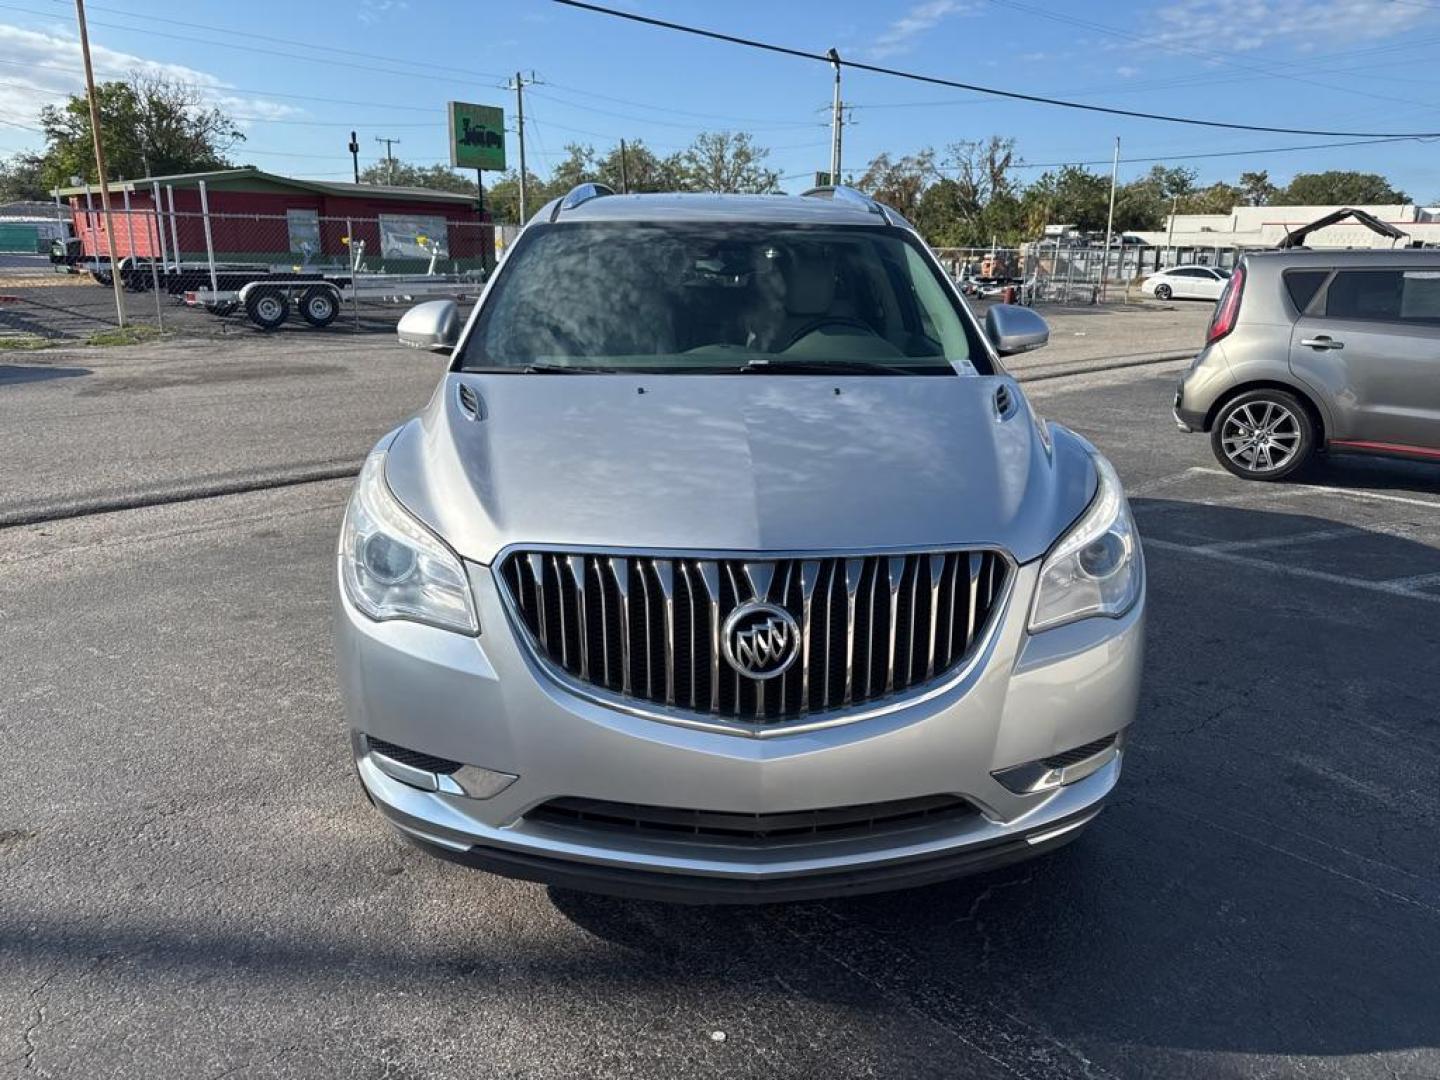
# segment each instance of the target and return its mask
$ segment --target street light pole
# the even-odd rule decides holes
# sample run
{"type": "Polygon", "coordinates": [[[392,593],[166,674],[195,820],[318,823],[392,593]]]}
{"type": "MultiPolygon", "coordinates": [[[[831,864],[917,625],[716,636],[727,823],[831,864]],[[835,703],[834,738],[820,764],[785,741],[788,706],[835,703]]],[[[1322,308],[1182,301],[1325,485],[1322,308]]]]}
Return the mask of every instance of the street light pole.
{"type": "Polygon", "coordinates": [[[1120,139],[1118,135],[1115,139],[1114,159],[1113,161],[1106,234],[1106,245],[1104,257],[1102,261],[1102,270],[1100,287],[1102,301],[1106,297],[1108,277],[1109,252],[1113,236],[1113,226],[1120,147],[1120,139]]]}
{"type": "Polygon", "coordinates": [[[115,299],[118,325],[123,328],[126,324],[123,290],[114,237],[114,228],[100,125],[100,115],[93,74],[83,0],[75,0],[77,19],[89,105],[93,144],[104,215],[111,275],[115,299]]]}

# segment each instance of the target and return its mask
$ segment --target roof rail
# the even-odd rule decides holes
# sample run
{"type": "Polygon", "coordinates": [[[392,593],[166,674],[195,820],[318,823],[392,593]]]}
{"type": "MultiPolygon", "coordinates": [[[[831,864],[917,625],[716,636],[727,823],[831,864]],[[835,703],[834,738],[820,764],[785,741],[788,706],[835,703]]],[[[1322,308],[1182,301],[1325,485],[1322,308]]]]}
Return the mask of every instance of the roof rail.
{"type": "Polygon", "coordinates": [[[554,222],[562,211],[571,210],[592,199],[616,194],[612,187],[598,182],[586,182],[575,186],[561,199],[557,203],[551,215],[550,221],[554,222]]]}
{"type": "Polygon", "coordinates": [[[835,201],[844,201],[861,207],[889,221],[889,216],[882,204],[852,187],[844,185],[824,185],[811,188],[801,193],[801,197],[829,198],[835,201]]]}

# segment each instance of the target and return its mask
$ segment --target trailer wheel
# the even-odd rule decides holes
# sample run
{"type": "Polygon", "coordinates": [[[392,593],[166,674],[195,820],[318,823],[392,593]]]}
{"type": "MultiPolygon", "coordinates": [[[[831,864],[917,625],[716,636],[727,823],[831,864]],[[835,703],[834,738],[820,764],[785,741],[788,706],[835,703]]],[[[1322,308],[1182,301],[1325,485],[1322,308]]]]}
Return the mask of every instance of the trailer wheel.
{"type": "Polygon", "coordinates": [[[91,271],[91,275],[94,281],[98,284],[105,287],[110,287],[113,283],[113,278],[110,271],[96,269],[91,271]]]}
{"type": "Polygon", "coordinates": [[[314,286],[304,292],[300,300],[300,315],[310,325],[317,328],[323,328],[334,322],[339,313],[339,298],[333,289],[323,286],[314,286]]]}
{"type": "Polygon", "coordinates": [[[268,330],[277,328],[287,320],[289,313],[289,300],[281,289],[273,287],[266,287],[251,291],[245,302],[246,312],[251,321],[263,329],[268,330]]]}

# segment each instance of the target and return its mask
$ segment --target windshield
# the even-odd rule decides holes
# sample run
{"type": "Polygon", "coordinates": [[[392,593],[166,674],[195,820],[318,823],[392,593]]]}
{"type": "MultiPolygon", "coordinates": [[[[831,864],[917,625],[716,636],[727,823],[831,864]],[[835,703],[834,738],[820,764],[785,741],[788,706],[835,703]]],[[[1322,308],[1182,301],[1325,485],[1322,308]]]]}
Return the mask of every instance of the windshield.
{"type": "Polygon", "coordinates": [[[467,371],[801,374],[816,373],[955,376],[959,371],[990,370],[985,353],[930,260],[906,231],[877,226],[823,227],[788,224],[626,223],[564,223],[529,229],[508,258],[457,361],[467,371]]]}

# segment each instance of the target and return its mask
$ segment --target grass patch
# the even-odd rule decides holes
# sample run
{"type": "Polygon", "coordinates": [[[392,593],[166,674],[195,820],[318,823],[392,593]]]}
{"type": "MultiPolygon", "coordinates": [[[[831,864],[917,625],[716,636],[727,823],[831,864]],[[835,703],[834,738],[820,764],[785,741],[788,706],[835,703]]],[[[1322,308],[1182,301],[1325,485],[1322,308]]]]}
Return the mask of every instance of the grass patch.
{"type": "Polygon", "coordinates": [[[53,340],[29,334],[11,335],[0,336],[0,351],[36,351],[48,348],[55,344],[53,340]]]}
{"type": "Polygon", "coordinates": [[[93,332],[84,339],[84,344],[92,346],[121,346],[141,344],[159,339],[165,335],[159,328],[146,324],[134,324],[122,328],[116,327],[93,332]]]}

